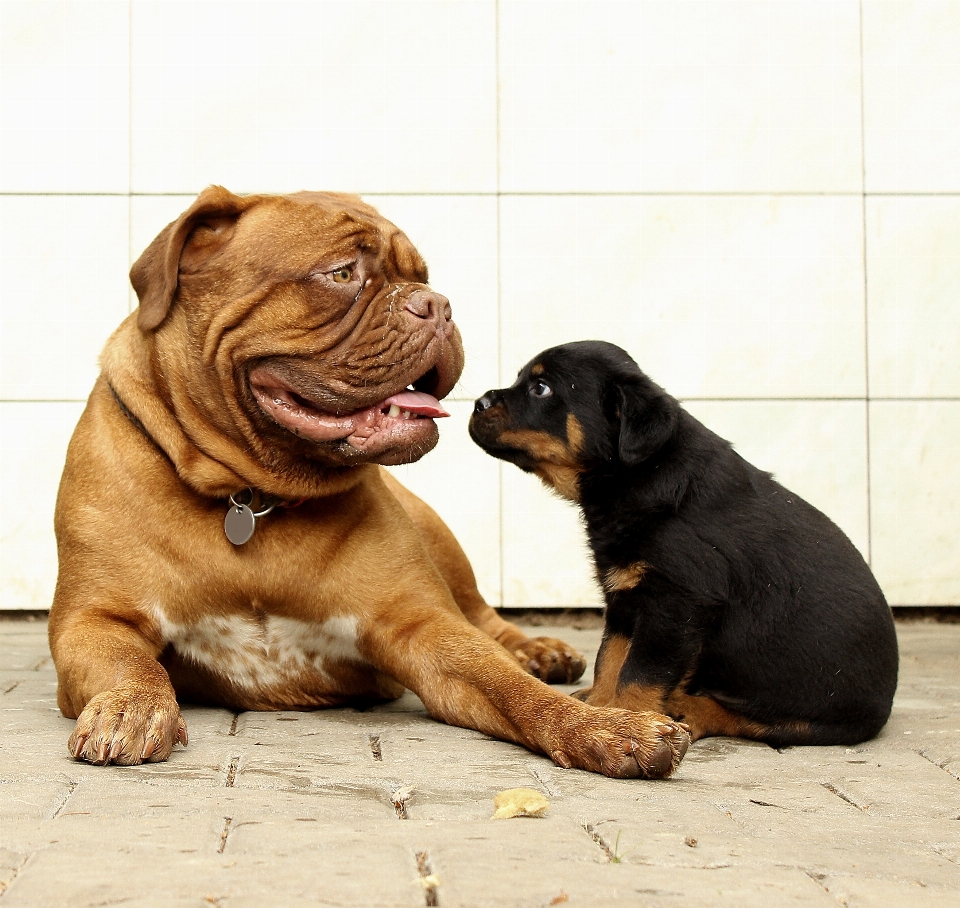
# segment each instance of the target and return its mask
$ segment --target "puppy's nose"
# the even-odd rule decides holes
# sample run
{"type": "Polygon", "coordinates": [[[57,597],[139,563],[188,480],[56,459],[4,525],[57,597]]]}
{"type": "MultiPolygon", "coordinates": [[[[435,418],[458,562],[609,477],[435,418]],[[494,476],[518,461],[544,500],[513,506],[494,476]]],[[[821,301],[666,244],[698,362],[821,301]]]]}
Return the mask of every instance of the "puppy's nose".
{"type": "Polygon", "coordinates": [[[495,402],[493,398],[492,392],[488,392],[487,394],[476,400],[474,408],[474,413],[481,413],[493,406],[495,402]]]}
{"type": "Polygon", "coordinates": [[[407,311],[421,319],[441,319],[448,322],[452,316],[451,307],[447,298],[438,293],[428,290],[417,290],[406,299],[404,307],[407,311]]]}

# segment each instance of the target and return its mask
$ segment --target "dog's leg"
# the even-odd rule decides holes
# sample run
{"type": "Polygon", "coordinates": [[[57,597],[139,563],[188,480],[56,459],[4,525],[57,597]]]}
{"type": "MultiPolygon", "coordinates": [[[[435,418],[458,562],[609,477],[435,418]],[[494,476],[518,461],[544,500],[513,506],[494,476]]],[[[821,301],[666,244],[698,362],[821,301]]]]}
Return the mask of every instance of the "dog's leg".
{"type": "Polygon", "coordinates": [[[649,684],[631,683],[623,684],[622,679],[623,667],[630,653],[631,639],[623,635],[606,633],[597,655],[593,686],[588,690],[576,692],[577,697],[592,705],[613,707],[638,711],[665,712],[666,690],[661,686],[649,684]]]}
{"type": "Polygon", "coordinates": [[[629,656],[631,643],[628,637],[611,633],[605,637],[598,654],[594,685],[587,691],[578,691],[576,696],[593,705],[613,707],[641,712],[662,712],[688,728],[692,742],[708,736],[742,737],[767,741],[779,731],[795,736],[802,733],[807,723],[791,723],[789,728],[779,729],[753,720],[725,707],[709,696],[691,695],[683,692],[688,677],[672,690],[663,686],[633,682],[624,683],[621,678],[624,664],[629,656]]]}
{"type": "Polygon", "coordinates": [[[525,671],[549,683],[572,683],[579,679],[586,667],[586,660],[577,651],[561,640],[549,637],[529,638],[515,625],[505,620],[485,602],[477,587],[475,576],[469,561],[453,534],[435,511],[401,484],[387,471],[382,469],[381,474],[387,487],[399,501],[419,532],[428,555],[442,576],[461,611],[470,623],[494,639],[510,652],[525,671]]]}
{"type": "Polygon", "coordinates": [[[596,708],[559,693],[523,672],[507,653],[457,615],[432,606],[411,608],[409,595],[404,609],[394,604],[372,616],[360,633],[360,648],[368,660],[418,694],[433,717],[453,725],[472,728],[550,756],[559,766],[580,768],[615,777],[666,777],[675,770],[686,750],[689,738],[684,728],[660,714],[596,708]]]}
{"type": "Polygon", "coordinates": [[[160,651],[159,636],[151,632],[141,617],[133,618],[102,610],[89,608],[59,621],[54,610],[50,628],[51,649],[58,669],[58,705],[66,718],[76,718],[77,722],[68,742],[68,749],[74,758],[98,764],[113,763],[127,765],[166,760],[176,743],[187,745],[187,730],[167,674],[157,660],[160,651]]]}
{"type": "Polygon", "coordinates": [[[675,689],[666,699],[664,711],[689,727],[693,742],[703,737],[718,736],[742,737],[759,740],[764,740],[772,730],[770,726],[753,721],[742,715],[723,706],[709,696],[687,694],[675,689]]]}

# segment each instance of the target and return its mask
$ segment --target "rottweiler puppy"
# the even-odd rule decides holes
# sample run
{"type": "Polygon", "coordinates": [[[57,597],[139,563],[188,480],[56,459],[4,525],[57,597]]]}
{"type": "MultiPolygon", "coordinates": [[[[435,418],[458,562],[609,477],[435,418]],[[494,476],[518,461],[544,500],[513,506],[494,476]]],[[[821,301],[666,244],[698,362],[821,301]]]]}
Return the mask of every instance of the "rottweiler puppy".
{"type": "Polygon", "coordinates": [[[605,602],[605,629],[592,688],[577,694],[589,704],[662,712],[687,725],[693,739],[716,734],[752,738],[777,746],[853,744],[875,736],[888,719],[897,682],[898,652],[892,614],[875,579],[854,545],[826,516],[749,463],[646,376],[624,350],[607,342],[587,341],[550,348],[528,363],[510,388],[490,391],[477,401],[470,425],[471,438],[489,453],[533,473],[562,496],[580,504],[605,602]]]}

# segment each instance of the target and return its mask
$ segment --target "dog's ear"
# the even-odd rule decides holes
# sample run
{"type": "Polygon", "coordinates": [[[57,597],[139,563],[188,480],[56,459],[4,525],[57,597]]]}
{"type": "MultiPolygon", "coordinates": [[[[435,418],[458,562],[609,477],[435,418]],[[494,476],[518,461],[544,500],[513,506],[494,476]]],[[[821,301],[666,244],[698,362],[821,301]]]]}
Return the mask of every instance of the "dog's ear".
{"type": "Polygon", "coordinates": [[[650,389],[633,382],[619,385],[619,421],[620,427],[618,451],[620,461],[627,466],[635,466],[650,457],[667,443],[675,432],[679,416],[677,402],[658,388],[650,389]]]}
{"type": "Polygon", "coordinates": [[[239,215],[252,203],[252,199],[240,197],[219,186],[212,186],[203,191],[187,211],[161,231],[134,264],[130,272],[130,279],[139,299],[138,326],[145,331],[155,330],[164,320],[176,294],[181,263],[187,259],[200,260],[222,246],[232,234],[239,215]]]}

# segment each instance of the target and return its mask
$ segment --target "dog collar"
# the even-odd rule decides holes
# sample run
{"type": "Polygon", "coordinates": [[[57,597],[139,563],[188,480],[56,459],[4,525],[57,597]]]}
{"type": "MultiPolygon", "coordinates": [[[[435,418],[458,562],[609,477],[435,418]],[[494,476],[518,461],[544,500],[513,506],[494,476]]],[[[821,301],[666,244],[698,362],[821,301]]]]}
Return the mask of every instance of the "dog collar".
{"type": "MultiPolygon", "coordinates": [[[[267,515],[277,507],[295,507],[303,503],[304,499],[289,501],[250,488],[229,495],[230,506],[224,520],[224,531],[229,541],[236,546],[241,546],[251,539],[256,529],[256,519],[267,515]]],[[[152,444],[157,445],[143,424],[127,406],[112,385],[107,381],[107,386],[122,413],[152,444]]]]}
{"type": "Polygon", "coordinates": [[[272,512],[282,501],[249,488],[229,496],[230,506],[224,519],[224,531],[229,541],[236,546],[244,545],[253,535],[256,528],[256,519],[272,512]],[[237,500],[249,495],[249,501],[237,500]]]}
{"type": "Polygon", "coordinates": [[[292,508],[301,505],[305,499],[290,501],[268,495],[258,490],[248,488],[229,496],[230,506],[224,520],[224,531],[229,541],[236,546],[240,546],[248,542],[255,532],[257,518],[265,516],[278,507],[292,508]]]}

